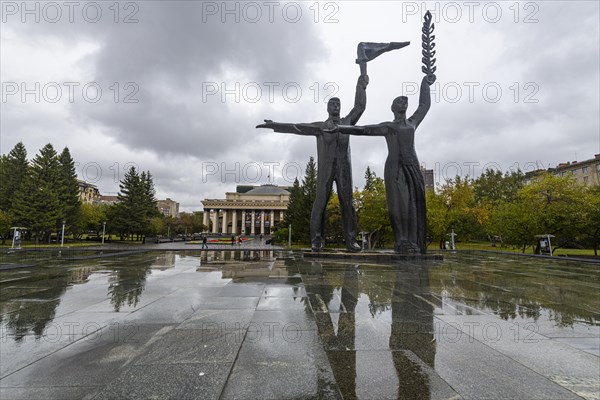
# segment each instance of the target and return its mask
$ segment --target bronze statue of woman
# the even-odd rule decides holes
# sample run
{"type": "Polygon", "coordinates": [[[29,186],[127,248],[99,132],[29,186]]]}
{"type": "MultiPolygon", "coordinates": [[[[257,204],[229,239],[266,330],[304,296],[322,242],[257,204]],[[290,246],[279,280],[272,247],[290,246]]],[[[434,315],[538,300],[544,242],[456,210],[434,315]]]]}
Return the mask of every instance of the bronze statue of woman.
{"type": "Polygon", "coordinates": [[[430,86],[435,82],[436,77],[433,73],[424,77],[421,83],[419,105],[414,114],[407,120],[406,115],[408,104],[408,97],[402,96],[395,98],[391,107],[395,119],[390,122],[384,122],[376,125],[358,126],[339,125],[333,131],[354,135],[377,136],[385,136],[388,148],[388,155],[385,165],[384,176],[389,215],[395,238],[394,252],[402,254],[426,253],[426,212],[424,179],[420,167],[414,145],[414,139],[415,131],[422,121],[430,108],[430,86]]]}

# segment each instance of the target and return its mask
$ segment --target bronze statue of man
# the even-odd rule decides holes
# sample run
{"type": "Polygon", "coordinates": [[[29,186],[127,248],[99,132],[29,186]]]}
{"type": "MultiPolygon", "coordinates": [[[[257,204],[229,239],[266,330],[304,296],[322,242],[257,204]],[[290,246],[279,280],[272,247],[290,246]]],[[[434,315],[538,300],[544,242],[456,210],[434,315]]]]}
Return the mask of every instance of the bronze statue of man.
{"type": "MultiPolygon", "coordinates": [[[[363,135],[384,136],[387,142],[388,152],[384,170],[384,177],[389,216],[395,238],[394,249],[396,253],[405,254],[426,253],[426,205],[424,180],[414,146],[414,138],[415,132],[429,110],[431,104],[430,95],[430,87],[436,80],[434,29],[431,12],[427,11],[425,15],[422,30],[422,71],[425,75],[421,83],[419,105],[414,114],[407,120],[408,97],[398,96],[392,103],[391,109],[394,115],[394,121],[365,126],[339,126],[327,132],[363,135]]],[[[399,47],[392,43],[388,47],[370,43],[364,43],[362,52],[359,44],[357,63],[386,51],[390,47],[399,47]]]]}
{"type": "Polygon", "coordinates": [[[267,120],[256,128],[269,128],[277,132],[311,136],[315,136],[317,140],[318,165],[316,198],[312,209],[310,226],[311,238],[311,246],[313,251],[321,251],[324,245],[323,230],[326,208],[332,189],[333,182],[335,182],[340,203],[345,240],[347,249],[354,252],[362,250],[356,241],[357,231],[357,219],[352,197],[353,189],[349,137],[338,132],[325,132],[325,130],[332,130],[338,125],[355,125],[363,113],[366,107],[366,89],[369,80],[367,75],[360,75],[357,82],[354,106],[348,115],[342,118],[340,117],[341,105],[339,98],[331,98],[327,105],[328,117],[324,122],[302,123],[279,123],[267,120]]]}
{"type": "Polygon", "coordinates": [[[329,132],[371,136],[384,136],[386,140],[388,149],[388,156],[385,164],[384,177],[389,216],[395,238],[395,244],[394,249],[396,253],[405,254],[426,253],[426,217],[425,186],[414,144],[415,131],[426,115],[431,105],[430,94],[430,86],[435,82],[436,77],[433,73],[424,77],[421,84],[418,108],[410,118],[406,118],[408,103],[407,97],[400,96],[393,100],[391,108],[394,115],[394,120],[390,122],[384,122],[376,125],[358,126],[340,125],[329,132]]]}

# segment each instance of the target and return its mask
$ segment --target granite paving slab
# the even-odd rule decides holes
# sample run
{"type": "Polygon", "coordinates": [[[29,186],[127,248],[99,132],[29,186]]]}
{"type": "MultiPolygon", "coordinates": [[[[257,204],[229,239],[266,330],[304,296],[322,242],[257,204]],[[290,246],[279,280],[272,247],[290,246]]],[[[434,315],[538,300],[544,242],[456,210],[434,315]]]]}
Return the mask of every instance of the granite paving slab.
{"type": "Polygon", "coordinates": [[[330,366],[315,331],[300,331],[298,335],[293,336],[265,334],[245,341],[223,392],[223,399],[322,399],[337,399],[341,397],[330,366]]]}
{"type": "Polygon", "coordinates": [[[120,324],[105,328],[94,335],[89,336],[57,351],[18,371],[1,380],[0,387],[20,387],[33,388],[57,386],[62,387],[74,387],[78,386],[91,387],[105,384],[119,377],[130,364],[144,354],[151,345],[169,332],[174,329],[175,325],[152,325],[148,324],[140,325],[120,324]]]}
{"type": "Polygon", "coordinates": [[[246,328],[222,330],[220,326],[218,329],[184,330],[173,330],[162,337],[147,348],[142,356],[134,362],[138,365],[206,363],[233,363],[242,344],[246,332],[246,328]]]}
{"type": "Polygon", "coordinates": [[[115,399],[196,399],[200,400],[209,399],[218,399],[231,368],[231,363],[194,363],[184,364],[134,365],[124,372],[121,377],[105,387],[93,398],[94,400],[115,399]]]}

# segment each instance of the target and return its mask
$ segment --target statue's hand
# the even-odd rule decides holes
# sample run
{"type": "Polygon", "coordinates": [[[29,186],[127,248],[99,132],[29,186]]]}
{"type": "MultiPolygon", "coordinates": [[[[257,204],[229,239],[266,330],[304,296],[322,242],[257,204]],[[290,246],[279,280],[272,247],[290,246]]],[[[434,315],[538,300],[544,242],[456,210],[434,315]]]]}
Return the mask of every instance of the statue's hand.
{"type": "Polygon", "coordinates": [[[264,124],[260,124],[255,127],[257,128],[272,128],[273,122],[272,120],[265,119],[264,122],[265,122],[264,124]]]}
{"type": "Polygon", "coordinates": [[[436,80],[437,79],[435,74],[430,74],[426,76],[426,80],[427,82],[430,86],[434,84],[436,80]]]}
{"type": "Polygon", "coordinates": [[[369,82],[369,78],[368,75],[364,74],[366,75],[362,75],[359,77],[358,84],[361,88],[366,89],[369,82]]]}

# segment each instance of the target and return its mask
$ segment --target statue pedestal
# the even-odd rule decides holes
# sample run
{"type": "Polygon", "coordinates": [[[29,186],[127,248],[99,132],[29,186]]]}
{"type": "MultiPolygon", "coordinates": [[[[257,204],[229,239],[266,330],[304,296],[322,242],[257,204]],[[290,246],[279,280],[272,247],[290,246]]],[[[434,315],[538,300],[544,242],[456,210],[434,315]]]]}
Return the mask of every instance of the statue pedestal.
{"type": "Polygon", "coordinates": [[[398,254],[391,252],[356,252],[358,253],[339,251],[325,251],[319,252],[305,251],[303,254],[304,258],[317,260],[318,259],[330,259],[354,261],[373,261],[382,262],[405,261],[416,261],[443,260],[443,255],[439,254],[398,254]]]}

